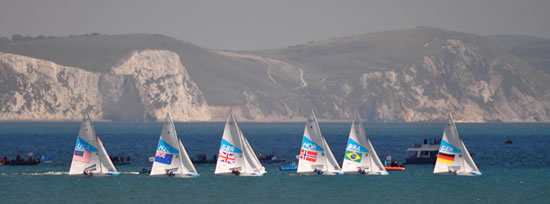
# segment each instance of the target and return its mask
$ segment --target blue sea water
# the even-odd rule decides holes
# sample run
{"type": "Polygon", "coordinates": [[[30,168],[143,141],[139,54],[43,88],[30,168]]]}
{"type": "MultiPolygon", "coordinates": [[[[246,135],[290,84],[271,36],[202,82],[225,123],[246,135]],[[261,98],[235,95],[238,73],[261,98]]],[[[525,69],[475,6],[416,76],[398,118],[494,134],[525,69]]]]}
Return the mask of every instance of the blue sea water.
{"type": "MultiPolygon", "coordinates": [[[[80,123],[76,122],[0,122],[0,156],[6,155],[12,159],[18,154],[23,156],[30,152],[55,155],[53,163],[43,163],[36,166],[0,166],[0,203],[78,203],[156,203],[167,202],[190,203],[228,203],[233,202],[256,203],[372,203],[376,202],[393,203],[550,203],[550,124],[538,123],[475,123],[457,124],[459,132],[483,174],[477,177],[437,176],[432,174],[433,165],[408,165],[405,172],[392,172],[387,176],[366,176],[354,175],[332,176],[298,176],[293,172],[280,172],[277,164],[265,164],[268,174],[262,177],[229,177],[213,176],[215,165],[196,165],[201,177],[187,179],[150,177],[145,175],[124,174],[114,177],[71,177],[65,174],[69,169],[80,123]],[[514,141],[512,145],[503,144],[507,137],[514,141]]],[[[147,158],[154,155],[162,124],[153,122],[95,122],[96,132],[102,139],[110,156],[122,155],[129,156],[135,161],[130,165],[117,167],[120,172],[135,172],[152,166],[147,158]]],[[[406,149],[413,143],[421,143],[429,131],[431,138],[440,138],[445,124],[439,123],[366,123],[366,131],[380,156],[392,155],[394,159],[404,161],[406,149]]],[[[304,123],[240,123],[241,127],[255,151],[265,154],[274,153],[280,158],[292,161],[299,152],[304,123]]],[[[224,123],[175,123],[178,133],[190,156],[205,152],[210,157],[218,152],[224,123]]],[[[321,123],[321,129],[339,162],[343,159],[350,123],[321,123]]]]}

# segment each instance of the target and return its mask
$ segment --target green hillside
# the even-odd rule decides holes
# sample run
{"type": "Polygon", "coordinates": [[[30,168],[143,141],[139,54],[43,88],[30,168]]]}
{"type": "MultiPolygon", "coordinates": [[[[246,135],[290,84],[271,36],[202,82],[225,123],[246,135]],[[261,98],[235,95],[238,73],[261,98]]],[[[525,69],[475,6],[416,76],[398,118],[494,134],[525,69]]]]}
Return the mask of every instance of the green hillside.
{"type": "Polygon", "coordinates": [[[540,42],[548,40],[548,39],[531,36],[523,35],[490,35],[486,37],[493,43],[499,46],[504,49],[509,50],[518,47],[530,44],[537,42],[540,42]]]}
{"type": "Polygon", "coordinates": [[[548,41],[534,43],[518,47],[511,50],[510,52],[528,62],[539,69],[544,71],[550,75],[550,40],[546,40],[548,41]]]}

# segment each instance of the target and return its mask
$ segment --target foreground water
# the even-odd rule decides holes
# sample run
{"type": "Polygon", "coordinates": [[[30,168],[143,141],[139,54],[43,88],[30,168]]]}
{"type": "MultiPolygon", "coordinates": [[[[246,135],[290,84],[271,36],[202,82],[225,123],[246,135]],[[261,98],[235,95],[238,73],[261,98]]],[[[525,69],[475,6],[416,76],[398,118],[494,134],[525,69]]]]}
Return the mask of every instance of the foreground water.
{"type": "MultiPolygon", "coordinates": [[[[83,177],[68,177],[68,172],[79,127],[78,122],[2,122],[0,126],[0,155],[6,155],[11,158],[31,152],[55,155],[54,162],[35,166],[0,166],[0,202],[91,203],[111,203],[115,202],[150,203],[154,202],[213,203],[243,202],[248,203],[296,203],[300,202],[313,203],[357,202],[416,203],[549,203],[550,197],[550,124],[457,124],[459,132],[483,174],[479,177],[433,176],[433,165],[408,165],[405,172],[392,172],[387,176],[361,176],[355,175],[333,176],[299,176],[291,172],[280,172],[277,164],[265,164],[269,174],[262,177],[222,177],[213,175],[215,165],[196,165],[201,177],[190,179],[160,178],[133,174],[143,168],[151,168],[148,157],[154,155],[162,123],[118,122],[95,122],[96,132],[103,140],[110,156],[125,155],[134,159],[131,165],[116,167],[124,174],[116,177],[93,178],[83,177]],[[511,146],[503,143],[508,137],[514,142],[511,146]]],[[[422,142],[428,131],[433,138],[440,138],[444,124],[431,123],[427,124],[421,123],[404,124],[396,123],[366,123],[366,131],[382,159],[391,154],[393,158],[402,161],[405,157],[405,150],[413,144],[422,142]]],[[[256,152],[275,153],[280,158],[292,161],[299,152],[304,123],[242,123],[241,128],[256,152]]],[[[217,153],[224,123],[175,123],[178,133],[191,157],[203,152],[211,156],[217,153]]],[[[321,123],[321,128],[337,159],[341,162],[344,155],[350,123],[321,123]]]]}

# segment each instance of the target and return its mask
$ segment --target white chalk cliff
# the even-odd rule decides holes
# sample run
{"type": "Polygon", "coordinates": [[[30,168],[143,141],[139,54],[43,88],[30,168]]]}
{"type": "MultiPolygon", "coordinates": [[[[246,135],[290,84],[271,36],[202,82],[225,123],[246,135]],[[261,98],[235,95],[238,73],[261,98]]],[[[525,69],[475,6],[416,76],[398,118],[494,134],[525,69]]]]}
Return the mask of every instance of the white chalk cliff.
{"type": "Polygon", "coordinates": [[[211,120],[208,105],[203,94],[190,78],[186,68],[182,65],[178,55],[169,51],[153,50],[133,51],[128,57],[124,59],[108,73],[101,73],[89,72],[78,68],[59,65],[53,62],[12,54],[0,53],[0,116],[0,120],[80,120],[82,111],[88,111],[92,117],[98,120],[161,120],[167,112],[171,112],[173,120],[184,121],[200,121],[211,120]]]}

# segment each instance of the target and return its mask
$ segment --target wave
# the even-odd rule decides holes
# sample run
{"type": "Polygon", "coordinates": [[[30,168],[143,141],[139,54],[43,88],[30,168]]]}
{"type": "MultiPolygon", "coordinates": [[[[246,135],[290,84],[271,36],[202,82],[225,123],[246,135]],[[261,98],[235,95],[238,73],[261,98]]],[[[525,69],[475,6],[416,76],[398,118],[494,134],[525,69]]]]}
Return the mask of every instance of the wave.
{"type": "MultiPolygon", "coordinates": [[[[70,172],[53,171],[50,171],[46,172],[31,172],[13,173],[0,173],[0,176],[13,176],[17,175],[32,176],[37,176],[60,175],[68,175],[69,173],[70,172]]],[[[139,172],[135,171],[130,171],[128,172],[119,172],[120,174],[135,175],[139,175],[139,172]]]]}

